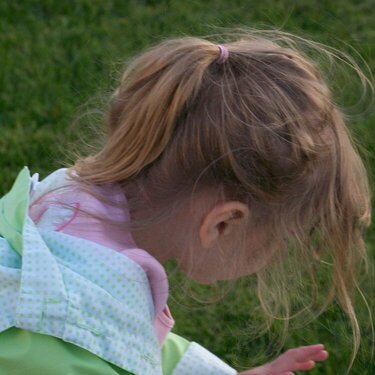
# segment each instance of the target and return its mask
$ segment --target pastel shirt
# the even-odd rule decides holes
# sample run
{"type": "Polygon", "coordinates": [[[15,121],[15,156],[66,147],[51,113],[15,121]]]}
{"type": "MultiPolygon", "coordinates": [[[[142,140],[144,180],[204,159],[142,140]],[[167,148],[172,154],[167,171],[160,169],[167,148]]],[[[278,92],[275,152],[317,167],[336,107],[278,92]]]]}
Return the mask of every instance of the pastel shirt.
{"type": "MultiPolygon", "coordinates": [[[[123,209],[128,201],[118,185],[107,185],[103,187],[96,187],[103,194],[120,205],[118,207],[104,203],[92,195],[74,186],[53,191],[53,186],[50,191],[33,200],[29,208],[29,215],[38,228],[46,228],[89,240],[113,249],[127,256],[140,265],[147,275],[149,281],[154,303],[155,317],[153,324],[161,346],[174,324],[174,320],[170,313],[167,303],[169,286],[167,276],[164,268],[156,259],[143,249],[138,248],[129,231],[110,225],[104,221],[89,214],[94,214],[102,218],[125,222],[130,220],[129,212],[123,209]]],[[[58,174],[63,172],[59,169],[58,174]]]]}

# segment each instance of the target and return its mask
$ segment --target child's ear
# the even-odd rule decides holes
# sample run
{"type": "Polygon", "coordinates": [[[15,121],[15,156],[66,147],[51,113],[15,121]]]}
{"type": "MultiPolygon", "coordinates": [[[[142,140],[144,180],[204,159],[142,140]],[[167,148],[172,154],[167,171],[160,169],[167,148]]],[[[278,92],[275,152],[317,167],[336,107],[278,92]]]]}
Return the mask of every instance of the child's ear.
{"type": "Polygon", "coordinates": [[[249,214],[249,208],[244,204],[237,201],[231,201],[223,203],[217,205],[206,214],[201,225],[199,233],[200,237],[201,245],[204,248],[210,248],[223,236],[230,234],[236,226],[245,224],[249,214]]]}

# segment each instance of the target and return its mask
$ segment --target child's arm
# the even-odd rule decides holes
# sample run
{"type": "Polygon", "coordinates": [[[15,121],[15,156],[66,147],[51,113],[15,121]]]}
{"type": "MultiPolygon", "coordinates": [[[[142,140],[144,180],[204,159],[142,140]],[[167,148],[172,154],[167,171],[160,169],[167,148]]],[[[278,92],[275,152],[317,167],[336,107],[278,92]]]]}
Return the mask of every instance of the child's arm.
{"type": "Polygon", "coordinates": [[[262,366],[239,373],[213,354],[198,344],[189,341],[173,333],[169,333],[165,342],[162,348],[162,359],[163,375],[207,375],[211,374],[220,375],[233,375],[237,374],[244,375],[293,375],[292,371],[296,371],[300,370],[304,371],[309,370],[314,367],[316,361],[325,361],[328,357],[328,353],[324,350],[324,346],[320,344],[316,345],[304,346],[288,350],[276,359],[262,366]]]}
{"type": "Polygon", "coordinates": [[[315,366],[315,361],[325,361],[328,357],[328,352],[324,350],[324,345],[320,344],[316,344],[318,345],[303,346],[291,349],[281,355],[275,360],[264,365],[250,370],[239,373],[241,375],[294,375],[293,371],[307,371],[311,369],[315,366]]]}

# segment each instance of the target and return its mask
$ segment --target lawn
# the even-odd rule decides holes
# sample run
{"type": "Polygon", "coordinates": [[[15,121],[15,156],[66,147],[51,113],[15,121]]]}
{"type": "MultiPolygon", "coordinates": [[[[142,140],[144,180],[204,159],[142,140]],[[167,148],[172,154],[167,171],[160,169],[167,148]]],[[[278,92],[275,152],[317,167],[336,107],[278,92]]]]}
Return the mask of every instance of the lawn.
{"type": "MultiPolygon", "coordinates": [[[[234,26],[277,27],[353,53],[357,51],[367,62],[371,71],[375,72],[375,2],[371,0],[280,1],[218,0],[194,1],[161,0],[115,1],[84,0],[68,1],[36,0],[21,0],[16,2],[0,1],[0,165],[1,169],[0,192],[6,191],[22,166],[28,165],[32,172],[39,172],[42,178],[55,169],[72,160],[73,151],[84,141],[86,132],[94,136],[87,124],[99,124],[103,107],[103,97],[112,90],[125,59],[150,44],[170,36],[213,34],[212,26],[234,26]]],[[[182,290],[179,282],[181,275],[171,277],[171,289],[170,307],[176,320],[175,332],[200,343],[231,364],[241,368],[257,365],[274,354],[277,326],[267,335],[252,339],[249,326],[261,320],[255,293],[242,284],[236,285],[220,302],[213,304],[199,304],[182,290]]],[[[291,330],[284,347],[323,342],[330,353],[330,359],[310,372],[311,374],[342,375],[349,361],[351,340],[348,322],[337,306],[333,306],[317,320],[305,327],[291,330]]],[[[349,109],[352,115],[351,130],[362,147],[362,156],[366,157],[373,191],[375,184],[375,115],[368,99],[367,104],[349,109]]],[[[375,375],[375,353],[371,356],[373,342],[369,321],[369,314],[362,300],[357,299],[358,315],[363,333],[363,342],[358,356],[350,373],[360,375],[375,375]]],[[[336,89],[342,106],[353,106],[358,100],[354,84],[349,80],[336,89]]],[[[374,280],[366,279],[362,286],[370,304],[370,310],[375,314],[374,280]]],[[[372,260],[375,256],[375,230],[373,224],[365,237],[372,260]]],[[[215,295],[216,289],[193,286],[197,293],[215,295]]]]}

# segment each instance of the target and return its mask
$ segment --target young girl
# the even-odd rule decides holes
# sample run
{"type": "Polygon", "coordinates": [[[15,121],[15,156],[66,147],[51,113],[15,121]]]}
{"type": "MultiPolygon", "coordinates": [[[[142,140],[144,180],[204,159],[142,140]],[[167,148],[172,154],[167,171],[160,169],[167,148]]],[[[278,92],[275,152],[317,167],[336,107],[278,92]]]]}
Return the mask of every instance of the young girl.
{"type": "MultiPolygon", "coordinates": [[[[222,44],[195,37],[169,39],[151,47],[131,60],[113,94],[105,124],[105,137],[102,148],[89,157],[79,158],[73,166],[57,170],[39,183],[37,173],[31,178],[27,167],[21,171],[12,189],[0,202],[0,274],[2,310],[0,316],[0,374],[237,374],[236,370],[196,343],[188,341],[170,332],[174,322],[167,305],[168,281],[162,263],[173,258],[185,274],[204,285],[256,273],[258,277],[258,293],[266,313],[291,312],[287,296],[293,282],[311,286],[313,298],[322,294],[315,274],[331,259],[331,286],[324,285],[326,305],[336,296],[352,322],[357,351],[360,337],[350,293],[362,262],[367,257],[362,233],[370,222],[370,199],[366,172],[345,125],[345,116],[335,103],[318,65],[296,47],[291,35],[284,33],[261,33],[245,30],[237,33],[234,41],[222,44]],[[281,266],[295,261],[299,266],[287,270],[281,266]],[[264,289],[267,274],[273,278],[269,289],[264,289]]],[[[289,350],[271,363],[240,373],[246,375],[289,375],[298,370],[308,370],[329,356],[321,343],[289,350]]],[[[310,46],[332,55],[329,50],[309,42],[310,46]]]]}

